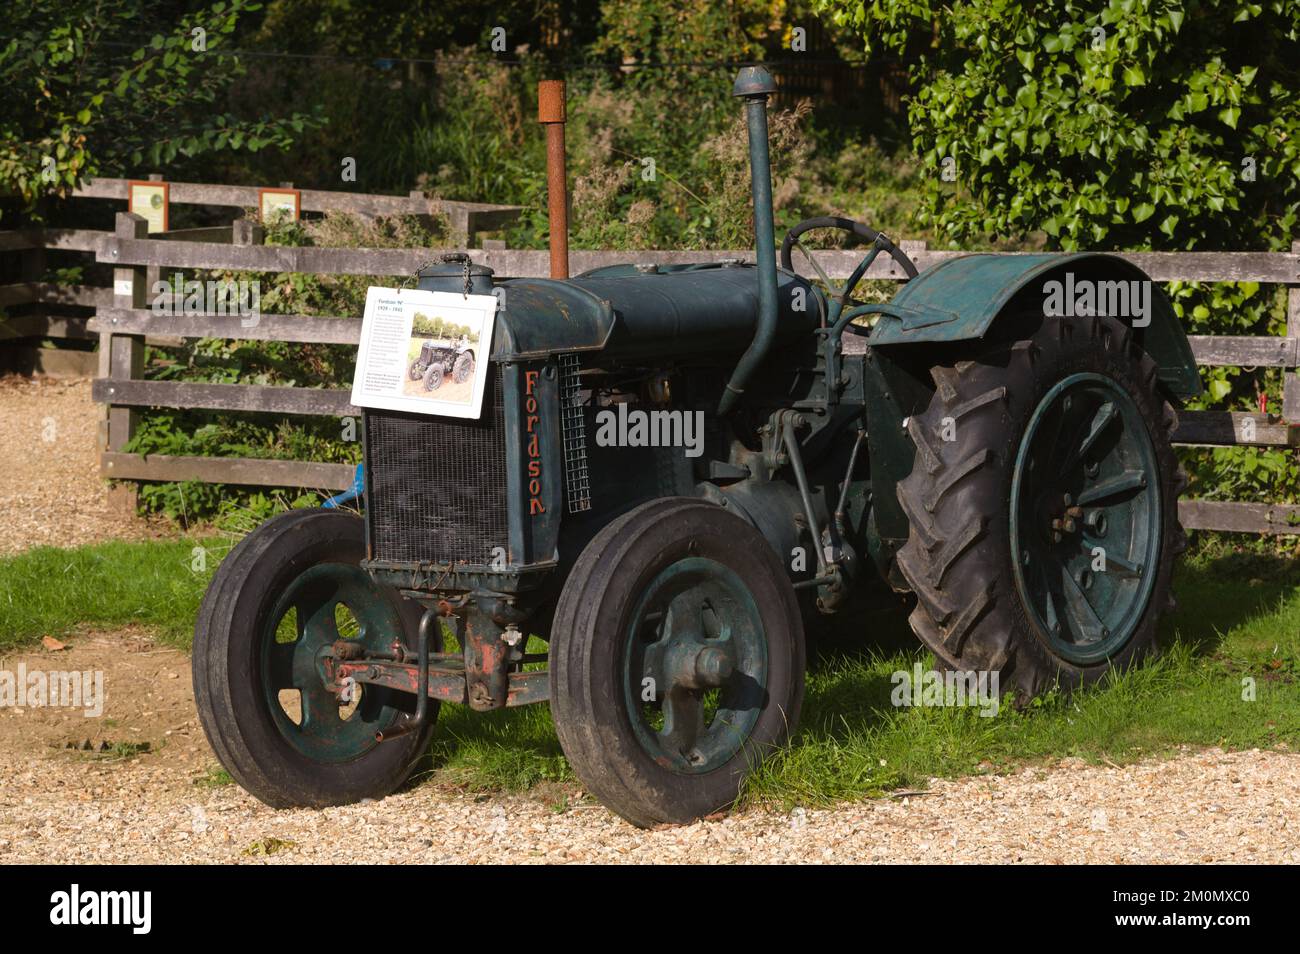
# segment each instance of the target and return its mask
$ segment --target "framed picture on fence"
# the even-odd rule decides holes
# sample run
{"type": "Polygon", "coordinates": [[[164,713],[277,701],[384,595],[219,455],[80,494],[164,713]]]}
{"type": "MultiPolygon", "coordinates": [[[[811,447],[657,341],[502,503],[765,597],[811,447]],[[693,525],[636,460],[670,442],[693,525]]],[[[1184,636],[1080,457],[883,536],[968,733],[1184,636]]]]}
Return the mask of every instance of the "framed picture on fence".
{"type": "Polygon", "coordinates": [[[169,225],[169,184],[165,182],[129,180],[129,211],[148,220],[148,233],[156,233],[167,232],[169,225]]]}
{"type": "Polygon", "coordinates": [[[284,188],[260,188],[258,195],[259,212],[262,222],[266,223],[279,216],[286,217],[290,221],[296,221],[300,218],[301,196],[300,190],[284,188]]]}

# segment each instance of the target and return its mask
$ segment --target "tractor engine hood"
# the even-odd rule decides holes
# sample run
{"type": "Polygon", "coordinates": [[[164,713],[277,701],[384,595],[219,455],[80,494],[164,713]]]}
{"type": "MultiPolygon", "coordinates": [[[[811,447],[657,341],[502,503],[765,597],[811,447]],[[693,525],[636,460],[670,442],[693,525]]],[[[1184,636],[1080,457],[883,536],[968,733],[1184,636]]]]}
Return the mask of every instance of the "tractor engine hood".
{"type": "MultiPolygon", "coordinates": [[[[753,265],[721,264],[655,267],[624,265],[601,268],[568,280],[518,279],[496,282],[495,292],[502,300],[494,333],[493,356],[496,360],[534,359],[560,353],[597,351],[621,358],[640,358],[705,351],[742,352],[751,342],[758,317],[759,273],[753,265]]],[[[821,299],[802,277],[783,271],[778,274],[778,338],[803,333],[819,324],[821,299]]]]}

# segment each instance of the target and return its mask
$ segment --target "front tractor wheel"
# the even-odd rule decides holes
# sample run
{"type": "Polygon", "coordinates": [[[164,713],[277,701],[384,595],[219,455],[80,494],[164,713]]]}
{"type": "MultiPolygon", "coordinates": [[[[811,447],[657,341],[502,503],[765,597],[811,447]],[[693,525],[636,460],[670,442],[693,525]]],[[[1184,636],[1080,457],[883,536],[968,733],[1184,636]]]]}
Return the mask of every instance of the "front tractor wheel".
{"type": "Polygon", "coordinates": [[[429,718],[424,728],[378,743],[375,732],[389,729],[414,709],[414,697],[380,687],[354,684],[347,693],[328,676],[340,642],[350,644],[348,654],[391,656],[397,647],[413,648],[421,609],[391,589],[376,586],[359,564],[365,552],[363,520],[339,510],[290,511],[267,522],[246,537],[221,564],[206,593],[196,625],[192,659],[194,692],[202,727],[219,760],[240,785],[271,807],[327,806],[386,796],[402,784],[425,752],[434,719],[429,718]]]}
{"type": "Polygon", "coordinates": [[[1109,669],[1126,667],[1155,652],[1158,615],[1171,606],[1172,564],[1185,545],[1176,507],[1184,479],[1169,442],[1177,415],[1156,391],[1156,364],[1134,341],[1127,326],[1110,318],[1091,317],[1072,321],[1050,317],[1026,340],[994,346],[977,358],[932,370],[937,390],[927,410],[906,423],[917,451],[912,473],[898,485],[898,498],[910,521],[910,536],[898,554],[898,566],[919,600],[910,623],[944,670],[998,672],[1001,690],[1027,699],[1058,683],[1067,690],[1097,682],[1109,669]]]}
{"type": "Polygon", "coordinates": [[[424,374],[423,383],[424,390],[429,391],[437,390],[441,385],[444,374],[441,364],[435,363],[428,368],[424,374]]]}
{"type": "Polygon", "coordinates": [[[606,806],[638,826],[689,822],[732,804],[745,778],[767,754],[786,743],[797,722],[803,695],[804,651],[802,624],[793,588],[771,546],[749,524],[718,506],[686,498],[666,498],[646,503],[609,524],[586,546],[565,585],[557,607],[550,651],[552,713],[561,745],[577,776],[606,806]]]}

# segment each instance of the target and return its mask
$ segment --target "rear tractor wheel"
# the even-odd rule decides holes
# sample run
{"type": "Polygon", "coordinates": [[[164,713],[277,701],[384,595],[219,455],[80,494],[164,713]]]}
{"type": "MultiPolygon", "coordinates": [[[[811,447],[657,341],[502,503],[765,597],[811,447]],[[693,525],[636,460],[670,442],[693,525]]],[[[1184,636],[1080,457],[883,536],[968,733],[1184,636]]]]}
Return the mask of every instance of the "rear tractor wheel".
{"type": "Polygon", "coordinates": [[[910,536],[898,554],[898,566],[919,600],[910,623],[942,669],[998,673],[1000,692],[1014,691],[1022,701],[1058,684],[1067,690],[1097,682],[1109,669],[1129,667],[1155,651],[1158,614],[1172,607],[1171,578],[1175,557],[1185,547],[1176,502],[1185,481],[1169,443],[1177,414],[1157,392],[1156,364],[1133,340],[1128,326],[1109,318],[1047,319],[1026,340],[994,346],[974,359],[931,371],[937,390],[927,410],[906,422],[917,451],[912,473],[898,485],[898,498],[910,521],[910,536]]]}
{"type": "Polygon", "coordinates": [[[638,826],[688,822],[732,804],[745,778],[768,753],[785,744],[797,723],[803,695],[804,651],[802,625],[792,586],[772,547],[749,524],[718,506],[687,498],[665,498],[644,504],[606,526],[583,550],[559,597],[550,649],[552,714],[563,750],[580,780],[603,804],[638,826]]]}
{"type": "Polygon", "coordinates": [[[466,351],[459,355],[456,359],[453,367],[452,374],[454,382],[458,384],[463,383],[471,377],[474,371],[475,364],[474,355],[470,352],[466,351]]]}

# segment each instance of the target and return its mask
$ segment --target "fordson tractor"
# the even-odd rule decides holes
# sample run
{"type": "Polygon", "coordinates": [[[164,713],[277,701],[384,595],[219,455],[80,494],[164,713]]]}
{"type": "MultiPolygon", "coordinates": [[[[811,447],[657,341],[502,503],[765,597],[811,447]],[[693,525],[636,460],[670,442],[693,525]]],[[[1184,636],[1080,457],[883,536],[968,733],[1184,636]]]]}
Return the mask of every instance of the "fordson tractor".
{"type": "Polygon", "coordinates": [[[689,821],[732,804],[748,774],[796,731],[803,695],[806,624],[842,610],[873,573],[916,599],[909,622],[941,672],[997,674],[1002,690],[1026,700],[1054,685],[1070,691],[1153,653],[1158,615],[1170,605],[1172,565],[1184,542],[1175,507],[1183,479],[1169,442],[1177,405],[1201,389],[1189,346],[1168,301],[1137,267],[1107,254],[975,254],[948,258],[922,272],[887,236],[850,219],[811,218],[775,244],[765,104],[776,86],[763,68],[742,69],[733,92],[746,103],[756,243],[754,261],[666,267],[629,263],[566,279],[501,279],[466,257],[420,270],[420,288],[500,294],[482,414],[476,421],[367,409],[361,510],[299,509],[273,518],[242,540],[214,575],[195,626],[194,685],[204,730],[221,762],[243,787],[271,806],[322,806],[384,796],[403,784],[426,751],[442,702],[483,711],[548,701],[560,744],[578,781],[608,807],[638,826],[689,821]],[[702,422],[702,450],[597,438],[596,418],[614,408],[620,414],[679,412],[702,422]],[[802,235],[817,228],[851,231],[866,254],[841,289],[804,279],[791,262],[802,235]],[[910,279],[888,304],[860,304],[853,291],[882,252],[910,279]],[[1099,290],[1076,308],[1051,303],[1061,286],[1099,290]],[[1124,314],[1122,289],[1152,295],[1140,318],[1124,314]]]}
{"type": "Polygon", "coordinates": [[[437,390],[441,385],[445,375],[450,374],[455,383],[460,384],[470,379],[474,372],[475,356],[467,341],[463,339],[449,346],[436,344],[432,339],[422,342],[419,354],[409,363],[408,374],[411,380],[421,380],[425,391],[437,390]]]}

